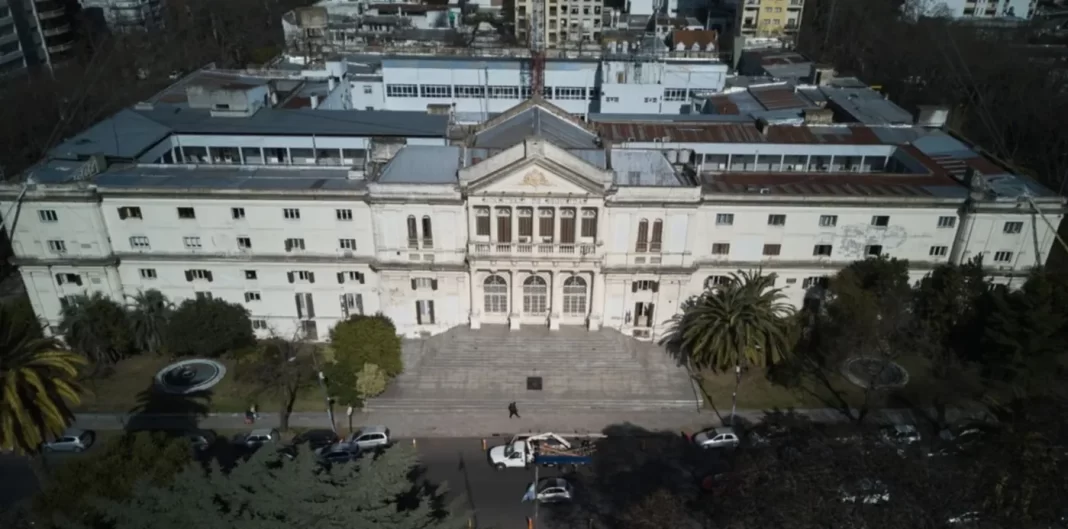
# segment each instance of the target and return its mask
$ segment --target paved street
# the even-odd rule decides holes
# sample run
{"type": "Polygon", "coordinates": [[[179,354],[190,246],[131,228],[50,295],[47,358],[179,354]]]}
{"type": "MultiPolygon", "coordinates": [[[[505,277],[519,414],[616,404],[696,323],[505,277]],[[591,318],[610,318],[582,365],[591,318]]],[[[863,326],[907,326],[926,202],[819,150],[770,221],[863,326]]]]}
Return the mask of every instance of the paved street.
{"type": "MultiPolygon", "coordinates": [[[[421,460],[427,471],[426,478],[432,482],[447,485],[449,501],[460,501],[455,510],[469,511],[479,527],[492,527],[496,529],[525,528],[526,517],[532,515],[532,504],[520,502],[527,486],[533,479],[533,471],[519,469],[495,470],[488,463],[479,438],[417,439],[416,444],[421,460]]],[[[0,508],[30,496],[36,489],[35,477],[25,459],[7,455],[0,456],[0,475],[5,476],[0,482],[0,508]]],[[[490,439],[490,445],[503,444],[507,439],[490,439]]],[[[82,456],[64,454],[54,458],[58,460],[82,456]]],[[[398,443],[411,444],[411,439],[398,439],[398,443]]],[[[550,471],[542,471],[543,476],[555,475],[550,471]]],[[[539,527],[548,528],[547,518],[539,527]]]]}

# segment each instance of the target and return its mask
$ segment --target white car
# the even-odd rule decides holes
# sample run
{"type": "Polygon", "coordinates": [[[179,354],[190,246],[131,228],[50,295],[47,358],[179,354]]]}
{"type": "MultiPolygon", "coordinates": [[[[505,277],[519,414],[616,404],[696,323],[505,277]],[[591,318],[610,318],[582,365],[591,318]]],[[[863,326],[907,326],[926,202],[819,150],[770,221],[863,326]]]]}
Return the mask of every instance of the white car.
{"type": "Polygon", "coordinates": [[[920,442],[922,437],[914,425],[900,424],[887,427],[881,431],[881,435],[884,440],[891,443],[908,445],[920,442]]]}
{"type": "Polygon", "coordinates": [[[384,426],[367,426],[361,428],[352,434],[344,443],[357,446],[361,450],[365,450],[386,447],[391,444],[390,430],[384,426]]]}
{"type": "Polygon", "coordinates": [[[554,503],[567,502],[572,500],[574,495],[574,490],[571,484],[566,480],[562,478],[542,478],[537,484],[537,492],[535,495],[535,484],[531,483],[528,487],[526,493],[523,498],[524,502],[536,499],[539,503],[554,503]]]}
{"type": "Polygon", "coordinates": [[[71,428],[63,432],[60,436],[49,442],[43,443],[42,448],[44,451],[55,452],[81,452],[91,447],[95,440],[95,433],[91,430],[83,430],[71,428]]]}
{"type": "Polygon", "coordinates": [[[738,437],[733,428],[727,427],[720,427],[707,430],[699,433],[693,436],[693,441],[696,446],[706,449],[715,448],[733,448],[738,446],[740,442],[738,437]]]}

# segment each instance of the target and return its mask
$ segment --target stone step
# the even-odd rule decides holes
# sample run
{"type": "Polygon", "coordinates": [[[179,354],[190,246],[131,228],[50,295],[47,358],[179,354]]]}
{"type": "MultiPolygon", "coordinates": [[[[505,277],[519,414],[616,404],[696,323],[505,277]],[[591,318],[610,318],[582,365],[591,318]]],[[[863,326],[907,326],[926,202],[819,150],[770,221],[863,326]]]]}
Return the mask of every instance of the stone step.
{"type": "MultiPolygon", "coordinates": [[[[524,398],[519,400],[521,414],[524,410],[539,411],[568,410],[604,410],[633,411],[699,409],[701,404],[695,400],[645,399],[623,400],[591,400],[587,401],[568,399],[534,399],[524,398]]],[[[508,403],[498,400],[454,399],[377,398],[369,400],[364,407],[365,411],[408,411],[415,412],[469,410],[505,410],[508,403]]]]}

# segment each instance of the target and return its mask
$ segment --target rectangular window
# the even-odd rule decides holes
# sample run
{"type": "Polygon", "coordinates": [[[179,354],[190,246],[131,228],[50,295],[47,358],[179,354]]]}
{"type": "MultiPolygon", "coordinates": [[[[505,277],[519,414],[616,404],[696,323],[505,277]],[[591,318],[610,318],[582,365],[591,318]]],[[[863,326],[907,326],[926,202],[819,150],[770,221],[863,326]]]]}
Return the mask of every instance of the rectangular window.
{"type": "Polygon", "coordinates": [[[825,287],[827,282],[827,278],[825,277],[814,276],[804,278],[802,282],[802,287],[806,289],[816,287],[825,287]]]}
{"type": "Polygon", "coordinates": [[[942,257],[948,254],[948,246],[931,246],[929,252],[929,256],[938,257],[942,257]]]}
{"type": "Polygon", "coordinates": [[[491,228],[490,208],[486,207],[478,207],[475,211],[476,218],[475,222],[476,226],[476,236],[490,236],[491,228]]]}
{"type": "Polygon", "coordinates": [[[889,216],[873,216],[871,221],[871,225],[877,227],[884,227],[888,226],[889,220],[889,216]]]}
{"type": "Polygon", "coordinates": [[[519,99],[519,86],[488,86],[488,99],[519,99]]]}
{"type": "Polygon", "coordinates": [[[200,237],[183,237],[183,243],[186,249],[200,249],[202,246],[200,237]]]}
{"type": "Polygon", "coordinates": [[[684,88],[665,88],[664,91],[663,100],[666,101],[682,102],[687,100],[687,95],[688,90],[684,88]]]}
{"type": "Polygon", "coordinates": [[[186,270],[185,273],[186,279],[189,283],[195,280],[206,280],[210,282],[213,281],[213,275],[211,271],[202,269],[195,269],[191,270],[186,270]]]}
{"type": "Polygon", "coordinates": [[[209,291],[202,291],[198,292],[195,292],[195,296],[197,300],[209,300],[213,299],[213,294],[209,291]]]}
{"type": "Polygon", "coordinates": [[[178,218],[183,219],[195,219],[195,212],[194,208],[190,207],[178,207],[177,212],[178,218]]]}
{"type": "Polygon", "coordinates": [[[814,245],[813,256],[824,256],[828,257],[832,255],[832,245],[820,244],[822,245],[814,245]]]}
{"type": "Polygon", "coordinates": [[[645,291],[658,292],[659,282],[650,280],[641,280],[632,282],[632,292],[645,291]]]}
{"type": "Polygon", "coordinates": [[[341,284],[345,283],[346,278],[350,281],[355,282],[360,284],[364,284],[365,280],[363,273],[356,271],[350,271],[346,272],[338,272],[337,275],[338,283],[341,284]]]}
{"type": "Polygon", "coordinates": [[[838,217],[835,215],[821,215],[819,221],[819,227],[835,227],[837,224],[838,217]]]}
{"type": "Polygon", "coordinates": [[[555,90],[555,98],[563,100],[586,100],[586,87],[557,87],[555,90]]]}
{"type": "Polygon", "coordinates": [[[712,246],[712,255],[728,255],[730,251],[730,243],[714,243],[712,246]]]}
{"type": "Polygon", "coordinates": [[[239,249],[252,249],[251,239],[248,237],[237,237],[237,244],[239,249]]]}
{"type": "Polygon", "coordinates": [[[437,279],[429,278],[413,278],[411,281],[411,286],[412,290],[418,290],[422,289],[437,290],[438,286],[438,283],[437,279]]]}
{"type": "Polygon", "coordinates": [[[60,274],[56,274],[55,278],[57,285],[70,284],[74,284],[81,287],[82,283],[81,277],[79,274],[67,273],[62,273],[60,274]]]}
{"type": "Polygon", "coordinates": [[[954,228],[956,223],[957,218],[953,216],[942,216],[938,218],[937,228],[954,228]]]}
{"type": "Polygon", "coordinates": [[[538,234],[541,243],[552,243],[555,239],[555,212],[554,208],[538,208],[539,220],[538,234]]]}
{"type": "Polygon", "coordinates": [[[768,226],[784,226],[786,221],[786,215],[776,214],[772,214],[768,216],[768,226]]]}
{"type": "Polygon", "coordinates": [[[364,313],[362,298],[362,294],[356,293],[345,293],[340,295],[340,299],[343,315],[346,317],[353,315],[363,315],[364,313]]]}
{"type": "Polygon", "coordinates": [[[420,85],[420,93],[421,97],[430,98],[452,98],[452,89],[451,85],[420,85]]]}
{"type": "Polygon", "coordinates": [[[776,256],[780,255],[781,251],[781,244],[765,244],[763,248],[763,256],[776,256]]]}
{"type": "Polygon", "coordinates": [[[596,238],[597,232],[597,210],[592,208],[583,208],[582,211],[581,232],[581,236],[585,238],[596,238]]]}
{"type": "Polygon", "coordinates": [[[1006,263],[1011,261],[1013,256],[1013,252],[1007,251],[999,251],[995,252],[993,260],[1000,263],[1006,263]]]}
{"type": "Polygon", "coordinates": [[[728,214],[722,213],[716,215],[716,225],[727,226],[733,225],[734,219],[734,214],[728,214]]]}
{"type": "Polygon", "coordinates": [[[435,323],[435,319],[434,304],[433,300],[420,300],[416,302],[416,308],[417,324],[422,325],[430,325],[435,323]]]}
{"type": "Polygon", "coordinates": [[[119,207],[117,209],[120,220],[121,219],[133,218],[142,219],[142,213],[140,207],[119,207]]]}
{"type": "Polygon", "coordinates": [[[387,97],[417,97],[419,92],[417,85],[411,84],[388,84],[386,87],[386,93],[387,97]]]}
{"type": "Polygon", "coordinates": [[[430,216],[424,216],[421,220],[423,248],[433,248],[433,237],[432,222],[430,216]]]}
{"type": "Polygon", "coordinates": [[[560,223],[560,230],[561,234],[560,241],[563,244],[574,244],[575,242],[576,218],[575,220],[576,212],[575,208],[562,208],[560,211],[561,216],[560,223]]]}
{"type": "Polygon", "coordinates": [[[356,239],[339,239],[339,247],[343,250],[356,250],[356,239]]]}
{"type": "Polygon", "coordinates": [[[337,209],[335,212],[337,220],[344,221],[350,221],[353,219],[352,210],[350,209],[337,209]]]}
{"type": "Polygon", "coordinates": [[[512,243],[512,224],[511,209],[506,207],[496,209],[497,217],[497,242],[504,243],[512,243]]]}
{"type": "Polygon", "coordinates": [[[146,268],[144,269],[139,269],[139,274],[142,279],[157,279],[157,271],[154,269],[150,269],[146,268]]]}
{"type": "Polygon", "coordinates": [[[865,254],[870,257],[877,257],[883,254],[883,249],[882,245],[869,245],[865,247],[865,254]]]}
{"type": "Polygon", "coordinates": [[[146,249],[150,248],[149,238],[145,236],[131,236],[129,240],[131,248],[136,249],[146,249]]]}
{"type": "Polygon", "coordinates": [[[41,222],[58,222],[58,217],[56,210],[39,210],[38,212],[39,218],[41,222]]]}
{"type": "Polygon", "coordinates": [[[245,292],[244,296],[245,302],[259,301],[261,300],[261,296],[260,292],[256,292],[245,292]]]}
{"type": "Polygon", "coordinates": [[[257,271],[255,270],[245,270],[244,273],[246,280],[257,280],[258,276],[257,271]]]}
{"type": "Polygon", "coordinates": [[[285,219],[289,219],[294,220],[300,219],[300,210],[296,208],[285,208],[283,211],[283,215],[285,219]]]}
{"type": "Polygon", "coordinates": [[[300,319],[310,319],[315,318],[315,311],[312,293],[297,293],[294,298],[298,317],[300,319]]]}
{"type": "Polygon", "coordinates": [[[414,249],[418,249],[418,224],[415,216],[409,216],[407,219],[407,229],[408,247],[414,249]]]}
{"type": "Polygon", "coordinates": [[[231,209],[233,219],[243,219],[246,217],[245,208],[236,207],[231,209]]]}
{"type": "Polygon", "coordinates": [[[302,238],[287,238],[284,242],[284,247],[286,252],[299,251],[305,250],[305,240],[302,238]]]}
{"type": "Polygon", "coordinates": [[[1023,226],[1023,222],[1005,222],[1003,229],[1004,234],[1017,234],[1022,232],[1023,226]]]}
{"type": "Polygon", "coordinates": [[[481,85],[457,85],[455,88],[455,98],[475,98],[480,99],[485,96],[485,87],[481,85]]]}
{"type": "Polygon", "coordinates": [[[267,324],[266,320],[260,319],[253,319],[252,322],[252,326],[254,330],[267,330],[267,324]]]}
{"type": "Polygon", "coordinates": [[[526,207],[517,208],[518,220],[518,234],[520,238],[518,242],[522,243],[531,242],[533,239],[533,208],[526,207]]]}
{"type": "Polygon", "coordinates": [[[315,283],[315,276],[314,272],[306,271],[298,271],[294,272],[287,272],[287,278],[289,283],[293,283],[297,280],[309,283],[315,283]]]}
{"type": "Polygon", "coordinates": [[[50,252],[60,254],[66,253],[67,249],[66,248],[65,241],[59,240],[48,240],[47,242],[50,252]]]}

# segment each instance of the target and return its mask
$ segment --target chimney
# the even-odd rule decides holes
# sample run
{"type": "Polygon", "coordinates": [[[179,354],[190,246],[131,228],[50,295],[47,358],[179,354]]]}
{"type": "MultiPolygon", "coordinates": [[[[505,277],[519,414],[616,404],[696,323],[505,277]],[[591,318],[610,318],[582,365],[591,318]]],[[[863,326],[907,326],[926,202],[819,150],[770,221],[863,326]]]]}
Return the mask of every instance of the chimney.
{"type": "Polygon", "coordinates": [[[310,98],[310,102],[312,110],[313,109],[317,109],[319,105],[320,101],[319,96],[315,94],[313,94],[310,98]]]}
{"type": "Polygon", "coordinates": [[[330,77],[328,80],[328,88],[329,92],[333,92],[336,86],[336,81],[334,77],[330,77]]]}

